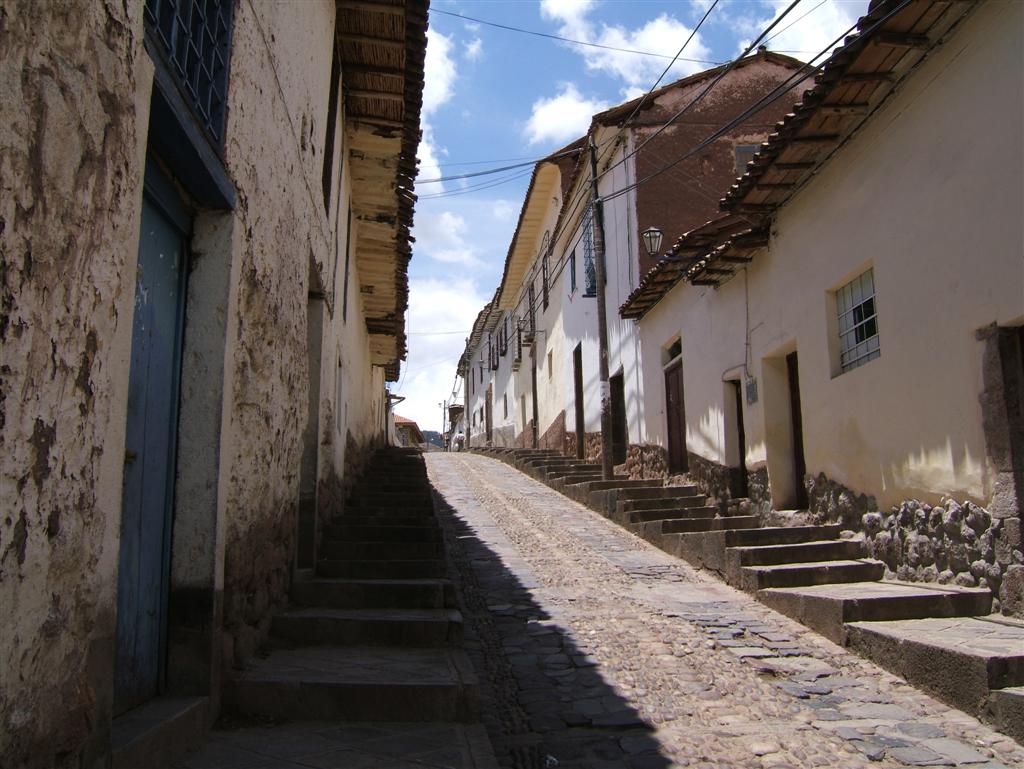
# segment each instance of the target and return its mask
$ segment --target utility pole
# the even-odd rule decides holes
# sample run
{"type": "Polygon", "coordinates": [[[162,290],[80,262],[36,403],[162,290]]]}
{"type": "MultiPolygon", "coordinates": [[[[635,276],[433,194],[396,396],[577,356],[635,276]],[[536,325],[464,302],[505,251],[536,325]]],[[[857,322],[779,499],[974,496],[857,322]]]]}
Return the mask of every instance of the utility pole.
{"type": "Polygon", "coordinates": [[[463,410],[464,430],[464,445],[465,449],[469,449],[471,444],[469,415],[470,395],[470,387],[469,378],[471,374],[471,370],[469,338],[466,338],[464,355],[465,367],[463,374],[464,378],[464,406],[463,410]]]}
{"type": "Polygon", "coordinates": [[[441,408],[441,417],[442,415],[440,434],[442,442],[442,449],[446,451],[447,449],[447,441],[445,437],[445,431],[444,427],[445,421],[445,413],[446,403],[447,402],[443,401],[438,404],[441,408]]]}
{"type": "Polygon", "coordinates": [[[593,232],[595,271],[597,290],[599,369],[601,408],[601,439],[602,479],[611,480],[614,474],[610,380],[609,374],[606,300],[605,291],[606,283],[603,206],[598,189],[597,148],[592,133],[589,138],[591,174],[592,203],[594,207],[594,221],[593,232]]]}

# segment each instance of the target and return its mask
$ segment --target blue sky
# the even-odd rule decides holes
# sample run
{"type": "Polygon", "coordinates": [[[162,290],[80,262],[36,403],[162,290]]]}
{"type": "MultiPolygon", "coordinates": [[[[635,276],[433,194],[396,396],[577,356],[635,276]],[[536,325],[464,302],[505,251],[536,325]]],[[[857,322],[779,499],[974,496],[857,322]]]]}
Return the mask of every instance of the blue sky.
{"type": "MultiPolygon", "coordinates": [[[[497,287],[529,178],[530,168],[472,179],[430,183],[425,180],[490,169],[544,156],[585,133],[593,113],[643,94],[653,85],[714,0],[432,0],[425,77],[423,124],[412,261],[410,265],[409,355],[391,392],[406,398],[395,411],[418,422],[422,429],[440,429],[442,402],[451,398],[457,361],[475,316],[497,287]],[[572,44],[478,23],[489,22],[607,46],[659,54],[652,56],[572,44]],[[477,23],[446,14],[474,17],[477,23]]],[[[792,0],[720,0],[680,57],[704,61],[676,61],[663,83],[732,59],[788,6],[792,0]]],[[[867,0],[802,0],[776,28],[767,47],[806,60],[817,54],[867,10],[867,0]]]]}

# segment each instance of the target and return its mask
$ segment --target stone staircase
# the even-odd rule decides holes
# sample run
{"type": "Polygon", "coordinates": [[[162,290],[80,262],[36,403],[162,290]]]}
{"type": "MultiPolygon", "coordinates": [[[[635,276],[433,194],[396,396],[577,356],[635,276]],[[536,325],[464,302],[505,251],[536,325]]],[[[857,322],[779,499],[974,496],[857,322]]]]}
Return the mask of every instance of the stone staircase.
{"type": "Polygon", "coordinates": [[[225,694],[225,707],[241,715],[283,720],[343,719],[349,721],[406,722],[471,722],[478,718],[478,690],[472,665],[462,649],[462,618],[456,607],[454,586],[446,576],[442,534],[435,516],[423,457],[417,450],[385,449],[375,454],[344,510],[323,532],[315,574],[292,585],[292,607],[274,616],[265,656],[232,675],[225,694]]]}
{"type": "Polygon", "coordinates": [[[665,486],[661,480],[601,480],[600,465],[565,458],[550,450],[474,449],[508,463],[596,511],[672,555],[719,574],[727,583],[755,595],[759,601],[811,628],[835,642],[851,648],[952,705],[988,721],[1020,741],[1024,741],[1024,624],[991,616],[992,597],[989,590],[943,585],[883,581],[884,563],[866,557],[862,540],[841,538],[841,525],[763,526],[758,515],[721,515],[694,486],[665,486]]]}

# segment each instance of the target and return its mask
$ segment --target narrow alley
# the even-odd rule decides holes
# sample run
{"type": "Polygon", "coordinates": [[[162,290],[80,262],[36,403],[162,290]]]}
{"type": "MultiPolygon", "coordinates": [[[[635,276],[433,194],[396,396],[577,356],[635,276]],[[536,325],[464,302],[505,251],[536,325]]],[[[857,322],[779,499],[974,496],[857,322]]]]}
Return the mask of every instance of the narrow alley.
{"type": "MultiPolygon", "coordinates": [[[[660,551],[584,507],[492,458],[468,453],[426,453],[425,459],[449,559],[449,574],[460,587],[466,649],[479,679],[480,713],[499,766],[595,769],[668,769],[672,767],[765,767],[968,766],[992,769],[1024,765],[1024,751],[1017,743],[936,700],[708,575],[660,551]]],[[[461,749],[451,741],[473,733],[421,725],[335,724],[241,725],[215,732],[205,748],[182,764],[183,769],[259,767],[471,767],[491,765],[485,750],[461,749]]]]}

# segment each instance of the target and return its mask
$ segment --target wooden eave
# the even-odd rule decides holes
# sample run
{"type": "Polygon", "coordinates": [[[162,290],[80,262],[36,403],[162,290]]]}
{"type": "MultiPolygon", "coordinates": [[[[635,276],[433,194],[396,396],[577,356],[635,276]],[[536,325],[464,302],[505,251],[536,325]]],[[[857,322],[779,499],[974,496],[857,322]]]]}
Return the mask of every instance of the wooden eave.
{"type": "Polygon", "coordinates": [[[682,279],[695,285],[720,286],[767,244],[770,225],[778,211],[865,122],[894,89],[975,5],[961,0],[880,0],[858,22],[858,33],[847,37],[844,45],[836,49],[815,77],[815,86],[804,92],[803,99],[779,124],[720,203],[724,215],[681,236],[667,255],[652,268],[620,308],[621,317],[639,320],[682,279]]]}
{"type": "Polygon", "coordinates": [[[754,213],[766,217],[772,217],[867,120],[898,84],[969,10],[973,4],[955,0],[885,0],[874,4],[867,15],[858,20],[858,32],[846,38],[844,45],[836,50],[815,77],[813,87],[805,92],[802,100],[779,124],[720,203],[722,211],[754,213]]]}
{"type": "Polygon", "coordinates": [[[561,183],[561,173],[558,163],[545,160],[536,165],[506,259],[504,274],[495,298],[496,307],[506,310],[514,309],[521,285],[536,254],[536,244],[546,217],[551,198],[561,183]]]}
{"type": "Polygon", "coordinates": [[[417,169],[416,152],[419,145],[427,19],[429,0],[337,0],[336,33],[344,90],[345,140],[352,197],[354,255],[359,278],[372,364],[385,367],[388,381],[396,380],[407,349],[404,317],[408,306],[408,264],[411,254],[414,197],[413,184],[417,169]]]}

